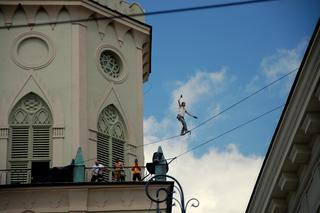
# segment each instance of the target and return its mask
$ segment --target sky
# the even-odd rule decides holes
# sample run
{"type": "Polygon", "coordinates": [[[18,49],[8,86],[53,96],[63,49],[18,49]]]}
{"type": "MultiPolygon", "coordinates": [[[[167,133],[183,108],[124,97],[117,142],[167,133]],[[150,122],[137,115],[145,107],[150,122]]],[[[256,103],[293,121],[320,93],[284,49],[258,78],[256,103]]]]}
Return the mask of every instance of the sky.
{"type": "MultiPolygon", "coordinates": [[[[201,213],[215,212],[224,213],[244,212],[249,200],[263,161],[283,109],[276,110],[240,128],[230,131],[237,126],[285,103],[296,73],[292,74],[228,110],[224,110],[275,80],[299,67],[309,41],[314,30],[320,14],[320,0],[279,0],[269,2],[180,13],[146,16],[146,23],[152,26],[152,71],[148,80],[144,85],[144,142],[145,162],[150,162],[154,151],[161,145],[166,158],[179,157],[170,163],[168,174],[175,177],[181,184],[185,193],[185,199],[197,198],[200,202],[199,208],[188,207],[188,212],[201,213]],[[186,117],[189,129],[214,116],[211,120],[193,131],[190,135],[175,138],[157,143],[153,142],[180,134],[181,125],[176,118],[178,108],[177,100],[182,93],[188,111],[199,118],[186,117]],[[192,150],[195,146],[210,141],[196,149],[192,150]],[[221,111],[225,111],[217,116],[221,111]]],[[[135,0],[148,12],[225,3],[235,1],[203,0],[135,0]]],[[[179,212],[178,207],[173,207],[174,212],[179,212]]]]}

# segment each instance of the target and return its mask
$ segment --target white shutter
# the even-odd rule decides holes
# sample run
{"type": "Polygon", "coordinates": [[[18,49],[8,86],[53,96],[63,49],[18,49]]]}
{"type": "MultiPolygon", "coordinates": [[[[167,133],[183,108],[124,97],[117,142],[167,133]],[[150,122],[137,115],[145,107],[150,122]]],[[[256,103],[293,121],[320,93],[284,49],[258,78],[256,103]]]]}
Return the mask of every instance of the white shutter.
{"type": "Polygon", "coordinates": [[[10,182],[13,183],[27,183],[28,181],[28,162],[24,161],[20,161],[22,162],[10,162],[10,182]]]}
{"type": "Polygon", "coordinates": [[[117,159],[122,160],[120,161],[124,162],[124,144],[125,142],[121,140],[114,138],[112,138],[112,159],[113,163],[112,161],[113,165],[117,159]]]}
{"type": "Polygon", "coordinates": [[[50,156],[50,128],[47,126],[33,126],[33,158],[44,158],[48,159],[50,156]]]}
{"type": "Polygon", "coordinates": [[[28,149],[29,131],[29,127],[23,126],[13,126],[11,129],[11,159],[15,159],[28,158],[28,149]]]}
{"type": "MultiPolygon", "coordinates": [[[[97,133],[97,159],[105,166],[109,166],[109,159],[110,161],[109,154],[109,145],[110,137],[102,133],[97,133]]],[[[109,175],[108,173],[104,173],[103,178],[105,180],[109,180],[109,175]]]]}

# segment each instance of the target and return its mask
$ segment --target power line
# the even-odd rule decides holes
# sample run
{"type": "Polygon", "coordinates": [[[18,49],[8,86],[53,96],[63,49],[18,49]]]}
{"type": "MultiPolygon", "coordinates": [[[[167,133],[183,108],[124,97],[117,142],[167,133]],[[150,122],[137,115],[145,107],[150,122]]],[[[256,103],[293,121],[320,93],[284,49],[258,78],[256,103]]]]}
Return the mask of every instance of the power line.
{"type": "MultiPolygon", "coordinates": [[[[212,116],[206,120],[202,122],[190,130],[191,131],[192,131],[207,123],[208,122],[233,108],[241,103],[257,94],[264,90],[283,79],[284,78],[292,74],[298,70],[298,68],[296,68],[275,80],[267,84],[261,88],[252,93],[245,97],[239,100],[228,107],[224,109],[220,112],[212,116]]],[[[162,142],[166,141],[179,137],[181,137],[181,135],[175,135],[167,138],[161,139],[145,144],[138,146],[137,147],[128,149],[127,151],[130,150],[146,146],[162,142]]]]}
{"type": "MultiPolygon", "coordinates": [[[[171,163],[178,158],[179,158],[184,155],[201,147],[222,137],[234,131],[251,123],[273,112],[283,107],[286,104],[282,104],[269,110],[255,117],[240,124],[222,133],[215,137],[197,145],[174,157],[168,158],[165,160],[170,160],[169,164],[171,163]]],[[[128,168],[132,168],[130,167],[125,167],[128,168]]],[[[90,168],[89,166],[88,168],[90,168]]]]}
{"type": "Polygon", "coordinates": [[[266,112],[265,112],[258,116],[238,125],[235,127],[222,133],[215,137],[202,143],[198,145],[193,147],[194,148],[189,149],[186,151],[170,159],[175,159],[181,157],[181,156],[201,147],[227,134],[236,130],[253,122],[258,119],[271,113],[283,107],[286,104],[282,104],[278,106],[266,112]]]}
{"type": "Polygon", "coordinates": [[[265,89],[276,83],[289,75],[290,75],[298,70],[298,68],[295,68],[295,69],[289,72],[277,79],[271,82],[258,90],[243,98],[238,101],[225,109],[218,113],[206,120],[202,122],[195,127],[190,130],[191,131],[196,129],[218,116],[234,107],[239,104],[243,102],[253,96],[259,93],[265,89]]]}
{"type": "Polygon", "coordinates": [[[95,18],[93,17],[81,19],[73,19],[61,21],[49,22],[45,22],[28,24],[8,25],[10,26],[3,25],[5,26],[0,26],[0,29],[18,28],[23,27],[51,25],[64,24],[74,22],[86,22],[99,20],[116,19],[129,17],[146,16],[150,16],[166,14],[180,13],[185,12],[196,11],[212,9],[228,7],[239,6],[244,5],[261,3],[265,2],[278,1],[276,0],[250,0],[248,1],[234,2],[219,4],[215,4],[202,6],[183,8],[164,10],[147,12],[143,13],[131,14],[125,15],[123,14],[115,15],[108,17],[97,17],[95,18]]]}

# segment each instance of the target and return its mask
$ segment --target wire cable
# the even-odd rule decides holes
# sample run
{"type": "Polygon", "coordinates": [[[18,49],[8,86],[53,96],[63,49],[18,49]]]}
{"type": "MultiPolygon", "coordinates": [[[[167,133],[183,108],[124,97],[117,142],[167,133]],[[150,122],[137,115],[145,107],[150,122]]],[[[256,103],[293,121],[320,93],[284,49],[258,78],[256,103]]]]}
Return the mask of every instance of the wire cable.
{"type": "Polygon", "coordinates": [[[213,119],[217,117],[223,113],[229,110],[239,104],[243,102],[253,96],[259,93],[265,89],[276,83],[286,77],[290,75],[298,70],[298,68],[294,68],[296,69],[292,70],[279,78],[271,82],[258,90],[257,90],[249,95],[241,99],[235,103],[218,113],[206,120],[202,122],[196,126],[191,129],[190,131],[192,131],[196,129],[213,119]]]}
{"type": "Polygon", "coordinates": [[[184,8],[172,9],[157,11],[133,14],[124,15],[124,14],[115,15],[108,17],[94,17],[79,19],[67,20],[51,22],[45,22],[28,24],[6,25],[0,26],[0,29],[4,29],[17,28],[23,27],[51,25],[54,24],[54,25],[70,23],[75,22],[79,23],[82,22],[86,22],[99,20],[116,19],[130,17],[159,15],[186,12],[204,10],[211,9],[228,7],[246,5],[250,4],[254,4],[266,2],[276,1],[278,0],[247,0],[249,1],[234,2],[219,4],[201,6],[184,8]]]}
{"type": "MultiPolygon", "coordinates": [[[[191,129],[189,130],[192,131],[207,123],[213,119],[217,117],[231,109],[250,98],[264,90],[283,79],[288,76],[292,74],[298,70],[298,68],[296,68],[275,80],[267,84],[261,88],[252,93],[245,97],[237,101],[228,107],[224,109],[220,112],[212,116],[191,129]]],[[[162,139],[161,139],[148,143],[131,148],[127,150],[126,151],[142,147],[147,146],[158,143],[166,141],[179,137],[181,137],[181,135],[175,135],[170,137],[162,139]]]]}
{"type": "Polygon", "coordinates": [[[259,119],[260,118],[265,116],[283,107],[286,104],[282,104],[278,106],[257,116],[247,121],[240,124],[233,128],[222,133],[217,136],[202,143],[193,147],[182,153],[170,159],[174,159],[174,160],[182,156],[203,146],[220,138],[225,135],[251,123],[259,119]]]}

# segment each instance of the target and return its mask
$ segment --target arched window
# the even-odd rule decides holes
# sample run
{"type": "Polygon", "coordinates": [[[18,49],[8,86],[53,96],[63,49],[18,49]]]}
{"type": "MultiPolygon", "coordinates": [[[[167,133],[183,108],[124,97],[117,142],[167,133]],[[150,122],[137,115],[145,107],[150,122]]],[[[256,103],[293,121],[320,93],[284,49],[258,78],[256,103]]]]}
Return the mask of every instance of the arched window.
{"type": "MultiPolygon", "coordinates": [[[[124,122],[119,112],[114,105],[109,105],[103,109],[99,116],[98,120],[97,151],[97,159],[99,159],[103,165],[111,167],[113,166],[116,160],[119,159],[123,162],[125,161],[125,157],[124,152],[126,140],[126,130],[124,122]]],[[[104,174],[104,180],[111,180],[110,174],[104,174]]]]}
{"type": "Polygon", "coordinates": [[[51,143],[52,133],[52,116],[48,106],[40,97],[33,93],[30,93],[25,96],[16,104],[11,113],[9,118],[10,132],[10,150],[9,154],[10,178],[11,183],[17,183],[39,182],[44,181],[48,171],[51,158],[51,153],[52,147],[51,143]]]}

